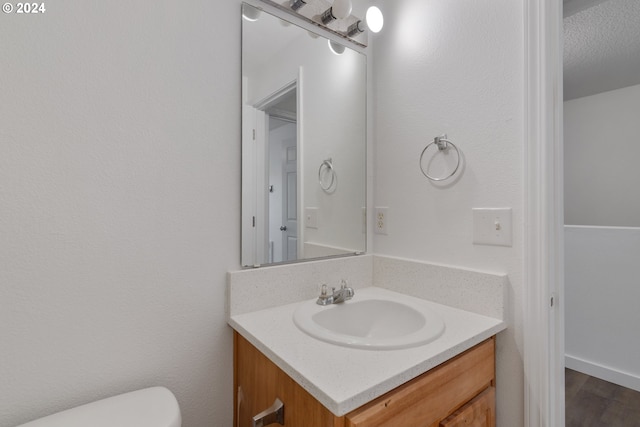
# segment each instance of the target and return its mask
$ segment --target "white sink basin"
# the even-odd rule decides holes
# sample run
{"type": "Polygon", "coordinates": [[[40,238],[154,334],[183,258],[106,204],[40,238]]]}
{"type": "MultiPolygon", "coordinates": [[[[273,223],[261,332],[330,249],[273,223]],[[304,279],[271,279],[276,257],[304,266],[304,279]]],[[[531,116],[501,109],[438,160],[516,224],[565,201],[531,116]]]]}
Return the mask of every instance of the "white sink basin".
{"type": "Polygon", "coordinates": [[[444,333],[445,325],[441,318],[433,312],[425,301],[398,293],[378,288],[357,289],[354,298],[343,303],[320,307],[314,300],[301,303],[294,313],[293,320],[297,327],[314,338],[335,344],[349,347],[367,349],[400,349],[423,345],[436,339],[444,333]]]}

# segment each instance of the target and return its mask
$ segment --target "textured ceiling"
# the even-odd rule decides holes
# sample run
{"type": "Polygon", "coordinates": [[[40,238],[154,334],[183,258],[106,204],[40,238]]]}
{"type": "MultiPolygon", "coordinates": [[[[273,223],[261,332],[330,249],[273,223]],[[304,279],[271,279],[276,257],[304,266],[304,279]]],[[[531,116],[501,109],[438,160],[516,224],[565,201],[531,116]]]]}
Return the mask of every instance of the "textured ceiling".
{"type": "Polygon", "coordinates": [[[640,0],[565,0],[564,5],[565,12],[564,25],[565,40],[564,55],[564,99],[568,100],[633,85],[640,84],[640,0]]]}

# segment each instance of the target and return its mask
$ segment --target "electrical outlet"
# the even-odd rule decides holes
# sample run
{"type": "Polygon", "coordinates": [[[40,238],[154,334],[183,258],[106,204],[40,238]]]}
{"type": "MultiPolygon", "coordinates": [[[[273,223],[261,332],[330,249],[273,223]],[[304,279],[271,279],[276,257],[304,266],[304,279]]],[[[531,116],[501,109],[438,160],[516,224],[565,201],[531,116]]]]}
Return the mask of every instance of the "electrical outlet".
{"type": "Polygon", "coordinates": [[[488,209],[472,208],[473,216],[473,243],[478,244],[504,246],[512,246],[512,208],[488,209]]]}
{"type": "Polygon", "coordinates": [[[374,229],[375,234],[381,234],[385,235],[388,234],[388,207],[375,207],[374,229]]]}

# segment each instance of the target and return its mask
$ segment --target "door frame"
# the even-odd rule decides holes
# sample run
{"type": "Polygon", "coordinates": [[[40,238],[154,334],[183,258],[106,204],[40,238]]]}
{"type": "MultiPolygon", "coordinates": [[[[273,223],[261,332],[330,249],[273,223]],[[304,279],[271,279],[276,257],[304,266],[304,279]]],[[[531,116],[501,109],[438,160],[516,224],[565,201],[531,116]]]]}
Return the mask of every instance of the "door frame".
{"type": "MultiPolygon", "coordinates": [[[[257,231],[256,244],[259,249],[257,259],[267,260],[268,263],[272,262],[267,255],[270,253],[269,237],[269,199],[268,184],[269,180],[267,167],[269,151],[269,139],[268,135],[269,131],[269,115],[266,111],[268,108],[275,104],[284,96],[293,91],[299,91],[300,82],[298,78],[289,82],[253,104],[252,107],[255,111],[261,113],[260,117],[256,120],[257,124],[254,138],[257,142],[257,150],[255,156],[257,174],[256,179],[257,183],[256,212],[256,227],[257,231]],[[260,198],[260,188],[264,194],[260,198]]],[[[297,136],[299,144],[299,119],[300,115],[298,110],[296,121],[297,136]]],[[[298,92],[297,97],[298,104],[297,109],[300,106],[299,101],[300,96],[298,92]]]]}
{"type": "Polygon", "coordinates": [[[561,427],[565,426],[564,403],[564,308],[563,153],[562,36],[562,2],[557,0],[524,0],[525,89],[524,164],[524,264],[523,268],[524,286],[524,357],[525,427],[561,427]]]}

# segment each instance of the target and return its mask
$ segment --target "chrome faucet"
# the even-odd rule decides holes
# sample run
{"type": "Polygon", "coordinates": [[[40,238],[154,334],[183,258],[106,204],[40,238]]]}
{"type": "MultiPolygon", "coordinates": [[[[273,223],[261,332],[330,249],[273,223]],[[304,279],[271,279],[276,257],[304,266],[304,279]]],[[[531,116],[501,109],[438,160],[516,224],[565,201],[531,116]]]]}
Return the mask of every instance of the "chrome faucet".
{"type": "Polygon", "coordinates": [[[349,287],[347,281],[343,279],[341,282],[341,286],[339,290],[336,291],[335,287],[332,287],[332,294],[328,296],[327,285],[323,284],[321,289],[321,293],[319,297],[316,302],[319,305],[325,306],[327,305],[341,303],[352,298],[354,296],[354,292],[353,288],[349,287]]]}

